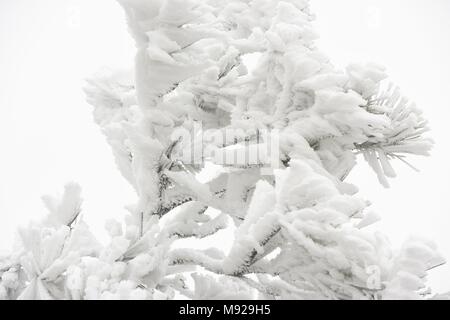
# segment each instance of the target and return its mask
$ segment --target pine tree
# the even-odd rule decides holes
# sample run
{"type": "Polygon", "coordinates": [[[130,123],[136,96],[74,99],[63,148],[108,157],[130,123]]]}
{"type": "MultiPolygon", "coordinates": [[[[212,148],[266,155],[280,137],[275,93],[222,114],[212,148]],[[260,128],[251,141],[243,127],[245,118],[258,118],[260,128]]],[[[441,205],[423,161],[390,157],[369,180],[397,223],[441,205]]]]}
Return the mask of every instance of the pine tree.
{"type": "Polygon", "coordinates": [[[90,79],[85,89],[89,103],[94,106],[94,117],[111,147],[119,170],[136,191],[139,201],[130,208],[124,222],[109,220],[106,225],[111,240],[106,246],[100,244],[81,217],[81,191],[78,185],[68,184],[62,198],[44,197],[49,213],[46,219],[19,230],[20,241],[11,255],[0,258],[0,299],[172,299],[182,296],[197,299],[417,299],[432,297],[425,278],[427,271],[443,263],[432,242],[411,238],[398,250],[392,249],[386,237],[365,228],[378,220],[369,203],[357,194],[358,188],[344,181],[362,153],[383,185],[388,187],[388,179],[396,176],[391,161],[402,160],[408,154],[427,155],[433,142],[422,135],[428,131],[427,123],[418,109],[389,82],[383,68],[374,64],[352,64],[343,71],[336,69],[317,48],[307,0],[119,0],[126,13],[128,25],[136,44],[134,69],[104,72],[90,79]],[[190,246],[186,239],[195,238],[208,244],[210,237],[231,228],[235,229],[226,252],[217,247],[201,249],[190,246]],[[248,69],[249,60],[258,62],[248,69]]]}

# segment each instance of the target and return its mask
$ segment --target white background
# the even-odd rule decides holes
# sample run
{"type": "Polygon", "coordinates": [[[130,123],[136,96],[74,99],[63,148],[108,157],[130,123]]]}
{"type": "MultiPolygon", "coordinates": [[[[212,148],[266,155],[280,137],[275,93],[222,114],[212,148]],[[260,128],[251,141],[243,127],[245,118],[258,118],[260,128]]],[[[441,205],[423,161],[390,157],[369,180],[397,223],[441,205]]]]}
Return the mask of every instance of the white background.
{"type": "MultiPolygon", "coordinates": [[[[84,217],[93,228],[102,234],[105,217],[121,217],[125,212],[123,206],[135,200],[134,193],[116,169],[111,153],[100,131],[93,122],[90,107],[84,100],[83,79],[103,66],[120,66],[132,63],[134,46],[127,32],[121,8],[112,0],[0,0],[0,249],[10,248],[16,226],[42,216],[45,212],[40,200],[42,194],[59,192],[67,181],[77,181],[83,187],[84,217]]],[[[410,234],[418,234],[435,240],[444,256],[450,260],[450,205],[448,200],[450,187],[449,117],[450,97],[450,0],[311,0],[312,7],[317,16],[316,29],[321,37],[318,44],[337,66],[344,67],[349,61],[374,61],[386,66],[391,77],[401,88],[403,92],[420,106],[429,120],[436,145],[430,158],[409,158],[422,172],[416,173],[401,163],[395,163],[399,178],[391,181],[392,188],[384,189],[378,184],[375,176],[363,161],[348,179],[360,187],[362,194],[373,202],[373,206],[384,218],[376,227],[387,233],[396,247],[410,234]]],[[[450,268],[449,264],[430,274],[430,285],[439,292],[450,290],[450,268]]]]}

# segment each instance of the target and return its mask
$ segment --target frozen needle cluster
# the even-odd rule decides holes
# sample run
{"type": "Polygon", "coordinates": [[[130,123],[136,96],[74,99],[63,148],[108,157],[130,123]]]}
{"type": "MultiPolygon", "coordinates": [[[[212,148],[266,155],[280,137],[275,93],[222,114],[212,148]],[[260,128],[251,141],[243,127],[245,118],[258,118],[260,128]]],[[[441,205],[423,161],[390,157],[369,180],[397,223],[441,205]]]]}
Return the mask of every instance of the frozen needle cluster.
{"type": "Polygon", "coordinates": [[[337,70],[313,43],[317,37],[311,26],[312,17],[307,0],[118,0],[125,10],[130,32],[136,43],[136,58],[133,70],[104,72],[89,80],[86,90],[89,103],[93,105],[95,120],[102,129],[112,149],[119,170],[136,191],[139,201],[130,208],[124,222],[108,221],[109,243],[101,246],[80,217],[80,188],[69,184],[61,198],[44,198],[49,214],[45,220],[20,229],[20,242],[12,255],[0,258],[0,298],[13,299],[168,299],[181,297],[204,299],[415,299],[431,297],[426,284],[426,271],[444,262],[431,242],[411,238],[399,249],[392,249],[384,236],[365,228],[379,219],[368,207],[369,203],[358,196],[356,187],[344,181],[356,163],[357,155],[362,153],[384,186],[395,174],[391,162],[408,154],[427,155],[433,142],[423,137],[428,125],[418,109],[387,82],[384,68],[374,64],[348,66],[345,71],[337,70]],[[226,228],[235,228],[234,235],[228,239],[228,251],[214,245],[210,238],[226,228]],[[222,161],[234,149],[250,156],[257,154],[256,161],[222,161]],[[197,238],[212,245],[208,250],[182,246],[188,238],[197,238]],[[276,148],[265,153],[273,145],[262,132],[276,133],[276,148]],[[199,179],[200,174],[212,167],[219,168],[209,179],[199,179]],[[250,60],[256,63],[250,71],[246,64],[250,60]]]}

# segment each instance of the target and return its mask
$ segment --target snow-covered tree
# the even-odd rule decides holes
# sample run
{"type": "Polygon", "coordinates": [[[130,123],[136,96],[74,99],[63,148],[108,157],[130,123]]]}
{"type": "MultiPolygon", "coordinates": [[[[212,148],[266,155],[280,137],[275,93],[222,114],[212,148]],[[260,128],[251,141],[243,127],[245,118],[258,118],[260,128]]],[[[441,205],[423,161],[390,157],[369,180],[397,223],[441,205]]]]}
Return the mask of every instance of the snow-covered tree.
{"type": "Polygon", "coordinates": [[[393,249],[383,235],[365,228],[379,219],[367,202],[357,194],[358,188],[344,181],[361,154],[373,169],[380,182],[387,187],[389,178],[395,177],[392,160],[402,160],[408,154],[427,155],[433,143],[422,135],[429,129],[420,111],[387,80],[384,68],[374,64],[352,64],[342,71],[335,68],[313,43],[317,37],[310,24],[313,18],[306,0],[118,0],[125,10],[130,32],[136,42],[136,57],[133,69],[104,72],[90,79],[85,90],[89,103],[94,106],[94,117],[110,144],[119,170],[135,190],[139,199],[122,222],[109,220],[106,225],[111,239],[106,246],[99,243],[81,218],[81,189],[75,184],[67,185],[63,196],[43,198],[50,214],[44,220],[19,230],[19,242],[10,255],[0,258],[0,299],[167,299],[183,297],[201,299],[414,299],[433,297],[426,283],[427,271],[443,262],[432,242],[411,238],[399,249],[393,249]],[[231,228],[234,232],[226,245],[214,243],[210,238],[231,228]],[[196,238],[211,247],[203,250],[189,244],[188,238],[196,238]],[[249,61],[256,65],[248,69],[249,61]]]}

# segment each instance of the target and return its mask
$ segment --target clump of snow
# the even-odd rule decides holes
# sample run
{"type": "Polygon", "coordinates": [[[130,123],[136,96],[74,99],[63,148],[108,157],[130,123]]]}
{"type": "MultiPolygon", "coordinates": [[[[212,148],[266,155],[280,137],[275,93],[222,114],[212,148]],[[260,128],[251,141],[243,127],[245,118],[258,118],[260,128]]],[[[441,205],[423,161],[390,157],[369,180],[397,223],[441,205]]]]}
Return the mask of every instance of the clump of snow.
{"type": "Polygon", "coordinates": [[[397,253],[385,237],[366,228],[380,218],[357,193],[357,188],[345,181],[361,153],[384,186],[396,175],[391,160],[403,160],[406,154],[428,155],[433,142],[424,136],[428,129],[426,121],[415,105],[401,95],[398,88],[387,83],[385,69],[375,64],[352,64],[342,71],[336,69],[314,43],[317,36],[312,27],[312,17],[307,0],[237,0],[233,1],[201,0],[119,0],[126,13],[130,32],[136,43],[136,57],[131,70],[104,71],[88,80],[85,90],[88,102],[94,106],[94,120],[101,128],[113,152],[118,169],[135,190],[138,198],[123,223],[109,219],[105,226],[110,237],[107,245],[100,245],[81,217],[81,188],[75,184],[68,184],[62,197],[43,197],[48,213],[46,218],[19,230],[19,250],[0,258],[0,299],[171,299],[179,296],[198,299],[417,299],[430,296],[425,281],[427,271],[443,262],[432,242],[410,238],[397,253]],[[221,248],[211,247],[211,240],[227,229],[235,233],[222,241],[221,248]],[[193,238],[201,242],[203,250],[182,246],[193,238]],[[277,150],[263,132],[277,132],[277,150]],[[208,167],[217,168],[213,176],[205,178],[208,167]]]}

